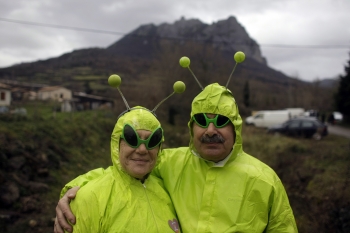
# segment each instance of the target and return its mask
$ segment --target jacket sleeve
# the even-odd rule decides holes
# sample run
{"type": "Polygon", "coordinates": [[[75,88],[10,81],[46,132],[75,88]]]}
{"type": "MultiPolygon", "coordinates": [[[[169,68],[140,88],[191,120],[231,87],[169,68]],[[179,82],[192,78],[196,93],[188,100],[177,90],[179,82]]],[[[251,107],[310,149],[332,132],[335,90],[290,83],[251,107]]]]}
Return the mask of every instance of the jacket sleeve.
{"type": "Polygon", "coordinates": [[[280,180],[275,183],[274,193],[271,195],[270,200],[272,203],[271,207],[270,205],[269,221],[265,231],[267,233],[296,233],[298,232],[297,228],[292,209],[289,202],[288,197],[285,190],[283,185],[280,180]]]}
{"type": "Polygon", "coordinates": [[[73,233],[84,233],[93,232],[95,233],[100,232],[104,232],[100,225],[101,215],[99,205],[99,201],[95,194],[90,190],[86,190],[77,194],[77,198],[71,201],[70,205],[74,214],[76,217],[76,223],[73,227],[73,233]]]}
{"type": "Polygon", "coordinates": [[[95,179],[108,172],[111,172],[111,167],[106,168],[108,169],[99,168],[92,170],[84,174],[77,177],[65,185],[60,194],[60,198],[62,198],[67,191],[72,188],[77,186],[82,187],[90,181],[95,179]]]}

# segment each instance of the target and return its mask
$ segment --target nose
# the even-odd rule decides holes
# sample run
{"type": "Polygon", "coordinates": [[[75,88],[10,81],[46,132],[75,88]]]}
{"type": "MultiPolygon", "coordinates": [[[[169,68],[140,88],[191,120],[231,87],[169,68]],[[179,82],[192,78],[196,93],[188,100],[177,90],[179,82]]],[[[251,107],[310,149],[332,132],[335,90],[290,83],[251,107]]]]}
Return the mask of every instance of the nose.
{"type": "Polygon", "coordinates": [[[148,151],[145,144],[143,143],[141,143],[139,147],[138,147],[136,151],[138,152],[136,153],[142,154],[146,154],[148,151]]]}
{"type": "Polygon", "coordinates": [[[207,130],[206,129],[206,134],[211,137],[216,134],[217,134],[217,130],[214,124],[213,123],[209,123],[207,130]]]}

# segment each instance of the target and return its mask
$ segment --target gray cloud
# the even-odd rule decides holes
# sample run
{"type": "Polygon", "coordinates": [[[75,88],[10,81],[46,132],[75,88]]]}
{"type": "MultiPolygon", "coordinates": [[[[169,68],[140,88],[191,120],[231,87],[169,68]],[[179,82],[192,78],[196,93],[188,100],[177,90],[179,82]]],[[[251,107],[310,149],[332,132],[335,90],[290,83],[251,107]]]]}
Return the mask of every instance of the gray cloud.
{"type": "MultiPolygon", "coordinates": [[[[256,42],[261,45],[261,51],[267,59],[269,66],[288,75],[311,81],[317,78],[324,78],[335,77],[344,72],[344,65],[349,58],[350,46],[350,29],[347,25],[350,20],[350,0],[247,0],[243,1],[233,0],[202,1],[198,0],[192,1],[186,0],[170,1],[150,0],[146,1],[126,0],[105,0],[101,1],[77,0],[62,0],[58,1],[50,0],[12,1],[0,0],[0,14],[2,19],[9,19],[40,23],[118,32],[126,34],[143,24],[152,23],[158,25],[162,23],[172,23],[183,16],[187,19],[195,18],[209,24],[235,16],[239,22],[256,42]],[[283,48],[272,46],[277,44],[282,45],[322,45],[317,49],[295,47],[283,48]],[[322,48],[323,45],[348,45],[337,49],[322,48]]],[[[121,35],[106,34],[21,24],[8,22],[0,20],[0,68],[23,62],[31,62],[58,56],[76,49],[94,47],[106,47],[118,40],[121,35]]]]}

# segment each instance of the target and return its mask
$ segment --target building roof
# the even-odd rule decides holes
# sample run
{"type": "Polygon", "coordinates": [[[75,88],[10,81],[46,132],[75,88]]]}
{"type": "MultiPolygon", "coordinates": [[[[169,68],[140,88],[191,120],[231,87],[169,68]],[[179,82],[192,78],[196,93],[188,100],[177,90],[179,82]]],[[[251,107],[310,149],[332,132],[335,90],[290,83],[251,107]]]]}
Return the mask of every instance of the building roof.
{"type": "Polygon", "coordinates": [[[16,87],[11,89],[13,93],[14,92],[26,92],[28,91],[24,88],[16,87]]]}
{"type": "Polygon", "coordinates": [[[109,101],[113,102],[114,100],[110,98],[99,96],[88,94],[87,94],[83,92],[73,92],[73,96],[78,98],[93,99],[98,100],[109,101]]]}
{"type": "Polygon", "coordinates": [[[0,83],[0,88],[2,89],[6,89],[10,90],[12,88],[10,86],[2,83],[0,83]]]}
{"type": "Polygon", "coordinates": [[[46,86],[48,87],[44,87],[38,90],[38,92],[48,92],[57,90],[61,89],[65,89],[68,90],[67,88],[60,86],[46,86]]]}

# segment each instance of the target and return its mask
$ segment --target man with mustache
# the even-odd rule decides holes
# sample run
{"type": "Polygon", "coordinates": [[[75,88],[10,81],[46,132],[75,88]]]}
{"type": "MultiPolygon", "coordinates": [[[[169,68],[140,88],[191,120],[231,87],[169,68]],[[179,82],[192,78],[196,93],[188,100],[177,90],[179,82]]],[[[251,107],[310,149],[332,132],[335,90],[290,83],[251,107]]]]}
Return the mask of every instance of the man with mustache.
{"type": "MultiPolygon", "coordinates": [[[[189,146],[171,149],[164,149],[157,167],[153,170],[153,174],[162,178],[166,189],[169,193],[175,207],[180,223],[183,232],[258,232],[277,233],[286,232],[291,233],[298,232],[293,213],[286,192],[280,179],[270,167],[243,151],[243,145],[241,133],[242,127],[242,119],[238,111],[238,107],[232,93],[227,88],[215,83],[204,88],[193,100],[190,118],[188,125],[191,136],[189,146]]],[[[65,218],[75,219],[69,210],[68,199],[66,195],[59,203],[56,209],[57,218],[56,222],[66,229],[70,227],[65,218]]],[[[80,177],[67,184],[63,192],[67,191],[70,187],[80,186],[102,173],[110,171],[99,169],[80,177]]],[[[70,198],[76,196],[73,192],[70,198]]]]}

